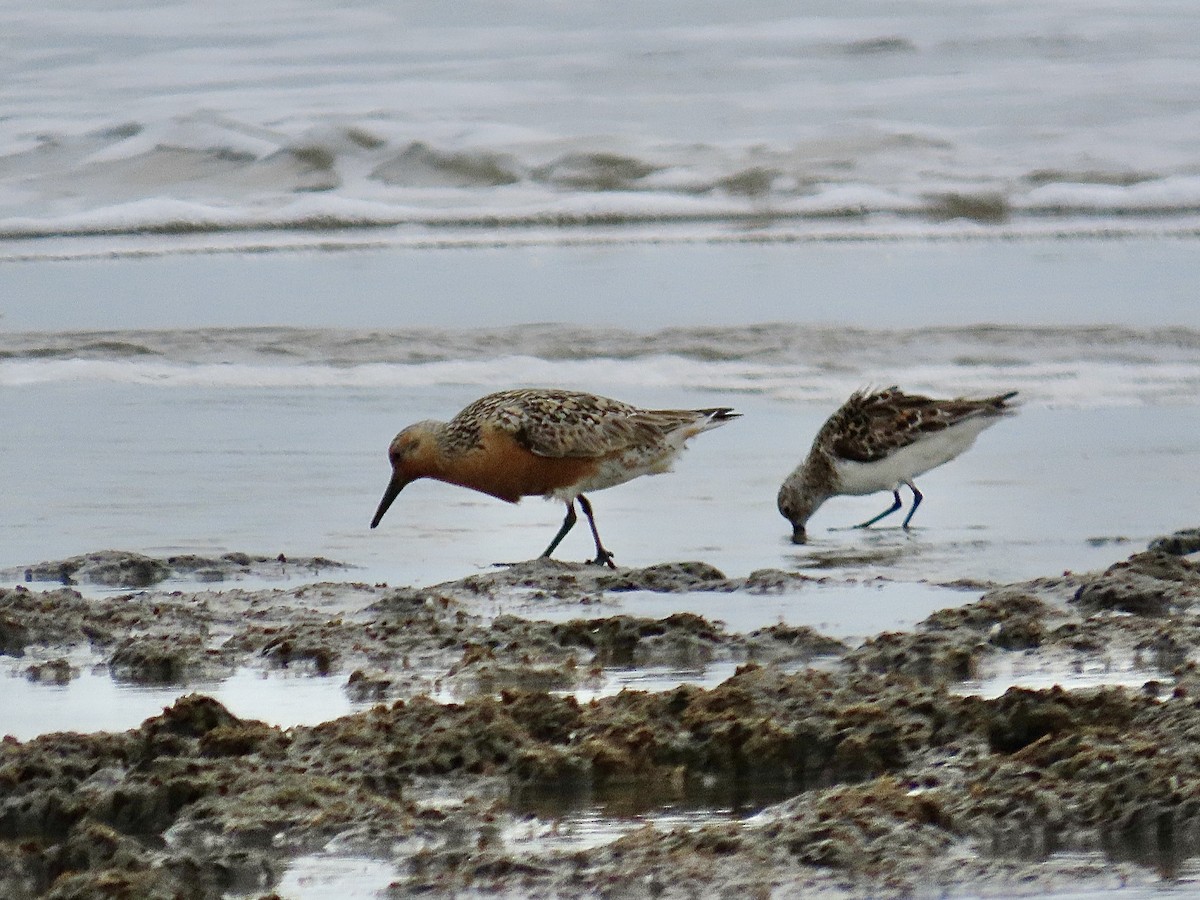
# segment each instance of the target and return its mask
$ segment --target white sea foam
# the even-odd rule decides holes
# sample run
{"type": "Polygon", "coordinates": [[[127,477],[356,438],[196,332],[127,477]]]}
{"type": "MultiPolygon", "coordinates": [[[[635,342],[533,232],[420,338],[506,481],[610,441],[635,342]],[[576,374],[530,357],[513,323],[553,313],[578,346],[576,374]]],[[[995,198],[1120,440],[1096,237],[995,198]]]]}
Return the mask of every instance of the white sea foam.
{"type": "Polygon", "coordinates": [[[101,382],[182,387],[273,388],[355,387],[359,388],[416,387],[445,385],[542,384],[577,387],[600,383],[649,387],[677,387],[681,385],[736,391],[766,392],[805,382],[804,374],[792,368],[740,363],[706,363],[670,357],[642,358],[635,362],[608,359],[572,360],[549,360],[520,356],[475,360],[450,360],[411,365],[374,363],[360,366],[211,364],[182,365],[154,362],[74,359],[41,361],[12,361],[0,363],[0,386],[17,387],[39,384],[101,382]]]}

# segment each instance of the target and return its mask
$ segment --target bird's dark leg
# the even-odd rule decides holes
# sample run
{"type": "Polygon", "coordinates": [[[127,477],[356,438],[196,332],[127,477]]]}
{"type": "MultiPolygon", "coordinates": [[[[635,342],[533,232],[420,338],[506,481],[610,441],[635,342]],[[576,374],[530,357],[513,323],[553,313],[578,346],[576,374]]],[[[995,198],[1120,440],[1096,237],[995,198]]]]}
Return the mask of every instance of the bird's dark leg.
{"type": "Polygon", "coordinates": [[[911,481],[904,482],[914,494],[914,501],[911,508],[903,522],[902,527],[906,529],[909,527],[909,523],[918,507],[922,501],[923,497],[921,493],[911,481]]]}
{"type": "Polygon", "coordinates": [[[573,501],[567,501],[567,513],[560,529],[547,548],[541,555],[541,558],[549,558],[552,553],[575,524],[577,519],[573,501]]]}
{"type": "Polygon", "coordinates": [[[591,561],[598,565],[606,565],[611,568],[616,568],[613,558],[613,554],[603,547],[596,526],[591,505],[587,498],[581,494],[578,498],[581,507],[587,517],[593,536],[597,553],[597,558],[591,561]]]}
{"type": "MultiPolygon", "coordinates": [[[[883,512],[867,521],[853,527],[857,528],[866,528],[877,522],[901,508],[902,504],[898,489],[893,491],[894,497],[894,502],[892,506],[883,512]]],[[[905,521],[905,527],[907,527],[907,518],[905,521]]],[[[911,512],[908,517],[911,518],[911,512]]]]}

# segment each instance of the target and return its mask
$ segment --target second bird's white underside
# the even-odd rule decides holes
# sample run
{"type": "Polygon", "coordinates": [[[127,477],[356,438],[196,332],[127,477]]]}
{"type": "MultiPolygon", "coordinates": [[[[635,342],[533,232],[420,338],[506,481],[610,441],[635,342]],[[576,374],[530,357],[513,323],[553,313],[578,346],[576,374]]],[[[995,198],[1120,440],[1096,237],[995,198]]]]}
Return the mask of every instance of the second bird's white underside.
{"type": "Polygon", "coordinates": [[[998,421],[999,417],[982,415],[969,418],[941,431],[932,432],[911,444],[896,450],[883,459],[867,463],[837,459],[834,464],[840,482],[839,493],[850,495],[863,495],[885,490],[893,491],[904,483],[956,457],[968,449],[983,430],[998,421]]]}

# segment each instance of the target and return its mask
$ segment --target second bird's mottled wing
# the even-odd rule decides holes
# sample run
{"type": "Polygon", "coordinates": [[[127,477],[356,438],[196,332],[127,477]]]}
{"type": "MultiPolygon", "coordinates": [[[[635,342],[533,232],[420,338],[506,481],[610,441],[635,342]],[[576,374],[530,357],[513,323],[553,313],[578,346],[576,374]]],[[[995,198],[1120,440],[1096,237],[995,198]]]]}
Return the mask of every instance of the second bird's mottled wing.
{"type": "Polygon", "coordinates": [[[857,462],[873,462],[884,458],[897,449],[910,445],[924,436],[947,428],[970,416],[992,410],[1003,412],[1003,402],[1012,394],[979,400],[960,398],[942,400],[904,393],[894,386],[878,392],[856,392],[827,422],[818,436],[836,457],[857,462]]]}

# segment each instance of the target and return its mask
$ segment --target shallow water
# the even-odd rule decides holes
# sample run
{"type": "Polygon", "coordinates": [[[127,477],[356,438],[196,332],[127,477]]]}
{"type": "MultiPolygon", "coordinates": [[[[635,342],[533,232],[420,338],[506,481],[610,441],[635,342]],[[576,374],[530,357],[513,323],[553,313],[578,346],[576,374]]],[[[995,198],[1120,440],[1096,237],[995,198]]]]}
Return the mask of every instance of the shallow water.
{"type": "Polygon", "coordinates": [[[1162,677],[1164,673],[1132,658],[1099,657],[1086,663],[1064,663],[1015,655],[987,661],[979,678],[965,681],[955,685],[954,690],[966,694],[977,695],[988,699],[1000,696],[1013,686],[1033,690],[1048,689],[1057,685],[1066,690],[1088,689],[1104,686],[1122,686],[1136,690],[1162,677]]]}
{"type": "Polygon", "coordinates": [[[280,897],[302,897],[306,900],[368,900],[382,896],[389,884],[397,878],[395,864],[366,856],[345,855],[334,853],[321,853],[302,856],[292,860],[274,890],[280,897]]]}
{"type": "Polygon", "coordinates": [[[853,645],[884,630],[907,630],[936,610],[978,600],[979,591],[954,590],[923,583],[911,583],[869,578],[863,581],[820,583],[815,581],[777,593],[722,592],[658,593],[647,591],[627,591],[605,594],[598,602],[560,603],[538,599],[523,600],[520,593],[481,603],[485,616],[513,615],[532,620],[565,621],[624,615],[661,619],[680,612],[692,613],[714,622],[723,623],[727,632],[746,633],[779,624],[797,627],[805,626],[853,645]]]}
{"type": "MultiPolygon", "coordinates": [[[[435,482],[410,485],[377,530],[366,527],[389,473],[382,451],[396,426],[396,407],[413,419],[455,408],[479,390],[438,386],[397,396],[398,391],[154,389],[74,384],[4,391],[13,426],[1,437],[0,476],[8,487],[0,538],[3,567],[26,565],[108,547],[159,555],[230,552],[324,556],[358,567],[320,576],[423,586],[537,555],[560,525],[562,506],[531,499],[516,507],[435,482]]],[[[762,568],[793,569],[820,576],[942,582],[964,579],[1004,581],[1105,566],[1156,535],[1195,524],[1178,500],[1200,489],[1200,407],[1150,406],[1113,409],[1054,409],[1032,405],[984,434],[971,452],[918,481],[926,499],[910,530],[836,531],[882,510],[886,496],[831,499],[811,521],[812,543],[796,548],[773,504],[778,485],[798,460],[825,411],[746,395],[735,401],[746,417],[698,439],[672,473],[601,493],[593,499],[601,534],[621,565],[635,566],[682,559],[704,559],[736,578],[762,568]]],[[[711,391],[624,391],[626,398],[653,404],[680,400],[703,407],[729,398],[711,391]]],[[[585,529],[577,529],[558,550],[563,559],[584,559],[592,550],[585,529]]]]}
{"type": "Polygon", "coordinates": [[[31,682],[17,672],[3,672],[3,697],[0,701],[0,732],[22,740],[60,731],[122,731],[137,727],[143,720],[160,714],[182,696],[196,692],[214,697],[238,717],[261,720],[284,728],[300,724],[315,725],[371,705],[351,702],[343,689],[345,677],[320,677],[243,669],[221,680],[191,682],[184,686],[153,686],[115,682],[106,671],[83,670],[66,685],[31,682]]]}
{"type": "MultiPolygon", "coordinates": [[[[281,896],[302,896],[308,900],[370,900],[377,897],[396,876],[393,865],[368,857],[344,856],[333,854],[315,854],[297,859],[290,866],[277,889],[281,896]]],[[[540,822],[529,823],[523,836],[542,845],[561,840],[565,848],[583,849],[604,844],[624,833],[648,823],[641,818],[628,821],[618,830],[613,828],[613,819],[602,819],[594,830],[588,816],[581,815],[567,822],[546,823],[540,822]]],[[[1171,881],[1153,886],[1134,886],[1122,888],[1056,891],[1051,895],[1057,900],[1166,900],[1193,896],[1200,879],[1192,867],[1171,881]]],[[[1048,895],[1021,892],[1001,893],[990,890],[986,894],[957,893],[953,896],[969,900],[976,897],[989,900],[1048,895]]],[[[672,818],[666,816],[652,823],[664,827],[693,824],[687,815],[672,818]]],[[[1100,858],[1073,854],[1083,862],[1100,863],[1100,858]]]]}

